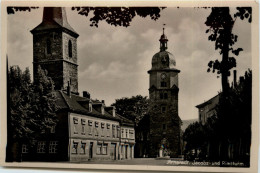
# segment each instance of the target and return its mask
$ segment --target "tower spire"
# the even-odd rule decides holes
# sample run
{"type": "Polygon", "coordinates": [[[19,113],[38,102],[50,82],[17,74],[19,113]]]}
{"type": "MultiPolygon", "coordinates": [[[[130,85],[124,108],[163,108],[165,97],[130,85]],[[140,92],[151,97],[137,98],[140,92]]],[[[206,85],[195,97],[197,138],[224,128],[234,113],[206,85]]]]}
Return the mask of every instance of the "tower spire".
{"type": "MultiPolygon", "coordinates": [[[[164,32],[165,28],[163,27],[163,34],[164,36],[164,32]]],[[[164,26],[167,24],[163,24],[163,26],[164,26]]]]}
{"type": "MultiPolygon", "coordinates": [[[[164,27],[163,28],[163,34],[161,36],[159,42],[160,40],[160,51],[165,51],[167,48],[167,44],[168,40],[164,32],[165,31],[165,27],[164,27]]],[[[165,26],[167,24],[163,24],[163,26],[165,26]]]]}
{"type": "Polygon", "coordinates": [[[43,11],[43,15],[41,24],[39,25],[31,31],[32,33],[44,30],[59,28],[61,28],[69,32],[77,37],[78,37],[78,35],[75,30],[71,27],[67,20],[66,12],[65,7],[44,7],[43,11]]]}

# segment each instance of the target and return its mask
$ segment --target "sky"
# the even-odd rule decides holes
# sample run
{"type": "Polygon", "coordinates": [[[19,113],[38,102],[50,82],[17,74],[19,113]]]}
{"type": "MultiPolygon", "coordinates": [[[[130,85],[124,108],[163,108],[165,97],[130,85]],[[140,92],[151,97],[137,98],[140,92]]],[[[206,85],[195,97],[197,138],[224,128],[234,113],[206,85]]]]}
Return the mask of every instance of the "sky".
{"type": "MultiPolygon", "coordinates": [[[[115,100],[124,97],[130,97],[138,95],[148,96],[149,78],[147,71],[151,69],[151,62],[153,55],[159,51],[159,39],[162,33],[163,24],[165,23],[165,33],[168,38],[168,51],[172,53],[176,59],[176,67],[181,71],[179,74],[179,115],[182,120],[198,118],[198,111],[195,106],[213,97],[221,91],[221,79],[214,73],[207,73],[207,65],[210,60],[221,59],[219,52],[215,50],[214,42],[208,41],[208,35],[204,32],[209,28],[204,24],[211,10],[207,9],[182,7],[184,8],[166,8],[161,12],[161,16],[156,22],[148,18],[135,17],[129,27],[115,27],[110,25],[103,21],[99,23],[99,27],[90,27],[89,17],[78,15],[76,11],[66,8],[68,21],[72,27],[79,35],[77,40],[78,50],[78,77],[80,95],[82,95],[82,91],[88,91],[93,99],[105,100],[107,106],[115,102],[115,100]]],[[[33,28],[40,24],[42,19],[43,9],[39,8],[30,12],[18,12],[8,16],[7,35],[7,49],[9,65],[19,65],[23,70],[28,66],[32,74],[33,48],[33,38],[30,32],[33,28]]],[[[243,50],[237,58],[237,77],[242,76],[247,69],[251,67],[251,26],[248,22],[237,19],[234,26],[233,32],[238,35],[238,41],[234,47],[243,47],[243,50]]],[[[233,77],[229,76],[229,81],[233,82],[233,77]]]]}

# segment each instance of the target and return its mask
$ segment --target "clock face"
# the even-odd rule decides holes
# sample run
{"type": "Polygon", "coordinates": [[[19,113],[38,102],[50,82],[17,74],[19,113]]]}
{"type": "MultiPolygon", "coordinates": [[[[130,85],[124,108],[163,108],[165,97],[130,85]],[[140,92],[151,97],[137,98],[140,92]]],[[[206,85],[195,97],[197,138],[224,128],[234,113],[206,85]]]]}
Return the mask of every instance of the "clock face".
{"type": "Polygon", "coordinates": [[[164,73],[161,74],[161,79],[165,79],[166,78],[166,74],[164,73]]]}

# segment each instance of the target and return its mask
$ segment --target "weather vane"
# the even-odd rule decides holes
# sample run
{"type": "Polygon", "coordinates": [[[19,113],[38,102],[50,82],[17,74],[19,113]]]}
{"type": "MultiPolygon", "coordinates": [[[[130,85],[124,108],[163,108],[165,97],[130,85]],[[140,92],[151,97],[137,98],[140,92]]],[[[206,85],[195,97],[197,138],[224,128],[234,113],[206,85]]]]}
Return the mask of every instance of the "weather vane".
{"type": "Polygon", "coordinates": [[[163,34],[164,34],[165,27],[164,26],[167,24],[163,24],[163,34]]]}

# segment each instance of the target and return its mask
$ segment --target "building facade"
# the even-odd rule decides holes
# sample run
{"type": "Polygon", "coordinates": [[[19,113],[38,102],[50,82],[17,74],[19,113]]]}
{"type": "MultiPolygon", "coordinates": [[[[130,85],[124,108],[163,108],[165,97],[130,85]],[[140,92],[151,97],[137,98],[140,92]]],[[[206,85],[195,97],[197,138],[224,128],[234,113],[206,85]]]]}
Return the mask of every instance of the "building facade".
{"type": "Polygon", "coordinates": [[[106,106],[104,101],[93,100],[88,92],[84,91],[83,96],[79,96],[78,90],[77,37],[79,36],[69,24],[66,17],[65,8],[57,7],[44,7],[43,18],[42,23],[32,30],[33,38],[33,50],[34,80],[37,80],[36,73],[39,67],[47,71],[47,75],[52,78],[55,84],[55,90],[53,93],[56,98],[56,103],[59,109],[56,113],[58,120],[56,125],[38,135],[37,139],[23,143],[21,147],[22,153],[22,160],[45,161],[74,161],[78,162],[96,159],[101,160],[107,160],[130,159],[134,158],[135,132],[133,122],[117,114],[114,106],[106,106]]]}
{"type": "Polygon", "coordinates": [[[198,108],[199,116],[199,122],[200,122],[204,125],[207,121],[208,118],[214,116],[212,115],[216,115],[216,106],[217,106],[219,102],[220,94],[217,95],[208,100],[203,103],[200,104],[195,107],[198,108]]]}
{"type": "Polygon", "coordinates": [[[139,157],[163,157],[167,156],[176,157],[180,154],[180,144],[181,120],[178,114],[178,94],[179,90],[178,83],[178,75],[180,71],[176,67],[176,61],[174,57],[171,53],[167,51],[167,44],[168,40],[165,34],[163,28],[163,33],[160,38],[160,51],[153,56],[152,61],[152,68],[148,72],[150,80],[149,89],[149,97],[152,103],[151,108],[146,118],[143,119],[140,124],[144,124],[138,128],[137,133],[138,143],[137,148],[139,157]]]}

